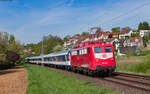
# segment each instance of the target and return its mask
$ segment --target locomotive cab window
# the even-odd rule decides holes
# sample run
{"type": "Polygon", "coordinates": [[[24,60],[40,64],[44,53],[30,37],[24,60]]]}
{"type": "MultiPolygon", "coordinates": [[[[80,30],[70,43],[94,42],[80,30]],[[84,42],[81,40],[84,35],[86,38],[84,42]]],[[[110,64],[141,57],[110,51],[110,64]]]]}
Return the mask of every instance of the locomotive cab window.
{"type": "Polygon", "coordinates": [[[112,52],[112,47],[105,47],[105,52],[112,52]]]}
{"type": "Polygon", "coordinates": [[[102,47],[94,47],[94,52],[97,53],[102,53],[102,47]]]}
{"type": "Polygon", "coordinates": [[[87,54],[87,49],[83,49],[83,53],[86,54],[87,54]]]}
{"type": "Polygon", "coordinates": [[[72,56],[73,56],[77,55],[77,51],[72,51],[72,56]]]}

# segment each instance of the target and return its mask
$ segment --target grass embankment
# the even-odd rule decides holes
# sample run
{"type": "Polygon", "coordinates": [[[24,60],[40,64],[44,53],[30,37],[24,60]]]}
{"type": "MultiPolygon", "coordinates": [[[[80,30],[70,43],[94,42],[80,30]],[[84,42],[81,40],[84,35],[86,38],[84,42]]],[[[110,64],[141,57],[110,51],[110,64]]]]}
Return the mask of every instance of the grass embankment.
{"type": "Polygon", "coordinates": [[[117,58],[116,62],[117,60],[117,71],[122,72],[128,72],[140,74],[150,75],[150,55],[147,55],[143,56],[129,56],[131,57],[124,56],[117,58]]]}
{"type": "Polygon", "coordinates": [[[27,94],[116,94],[116,92],[114,92],[109,89],[102,88],[98,86],[91,84],[93,83],[81,81],[77,79],[63,74],[38,66],[25,64],[24,67],[27,68],[28,74],[28,81],[29,81],[27,90],[27,94]]]}

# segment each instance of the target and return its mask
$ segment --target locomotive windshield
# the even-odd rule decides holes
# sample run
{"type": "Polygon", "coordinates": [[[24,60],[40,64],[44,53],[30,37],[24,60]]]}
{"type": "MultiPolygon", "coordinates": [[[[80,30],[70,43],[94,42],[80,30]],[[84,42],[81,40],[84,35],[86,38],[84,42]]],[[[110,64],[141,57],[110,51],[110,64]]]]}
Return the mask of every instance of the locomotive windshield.
{"type": "Polygon", "coordinates": [[[105,52],[112,52],[112,47],[105,47],[105,52]]]}
{"type": "Polygon", "coordinates": [[[95,47],[94,50],[95,53],[102,53],[102,48],[100,47],[95,47]]]}

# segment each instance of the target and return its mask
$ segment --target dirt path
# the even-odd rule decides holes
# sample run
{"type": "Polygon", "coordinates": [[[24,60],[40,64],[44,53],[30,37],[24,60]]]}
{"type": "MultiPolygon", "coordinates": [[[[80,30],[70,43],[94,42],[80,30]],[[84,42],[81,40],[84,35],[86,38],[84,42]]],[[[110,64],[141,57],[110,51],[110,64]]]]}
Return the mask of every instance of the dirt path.
{"type": "Polygon", "coordinates": [[[27,72],[25,68],[21,67],[18,67],[14,68],[6,70],[0,70],[0,94],[26,94],[27,82],[27,72]]]}

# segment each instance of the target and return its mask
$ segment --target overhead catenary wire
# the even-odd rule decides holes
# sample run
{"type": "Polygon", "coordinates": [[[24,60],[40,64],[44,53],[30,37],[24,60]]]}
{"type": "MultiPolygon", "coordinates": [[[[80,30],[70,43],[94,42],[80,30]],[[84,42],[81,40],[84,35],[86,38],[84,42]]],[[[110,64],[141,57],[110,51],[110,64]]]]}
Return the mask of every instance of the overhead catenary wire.
{"type": "Polygon", "coordinates": [[[104,21],[106,22],[99,24],[101,25],[109,23],[114,20],[116,20],[124,16],[130,15],[129,14],[134,12],[137,11],[138,11],[138,9],[142,8],[148,5],[150,5],[150,2],[147,2],[137,7],[130,10],[119,15],[115,17],[114,17],[111,19],[107,21],[104,21]]]}

